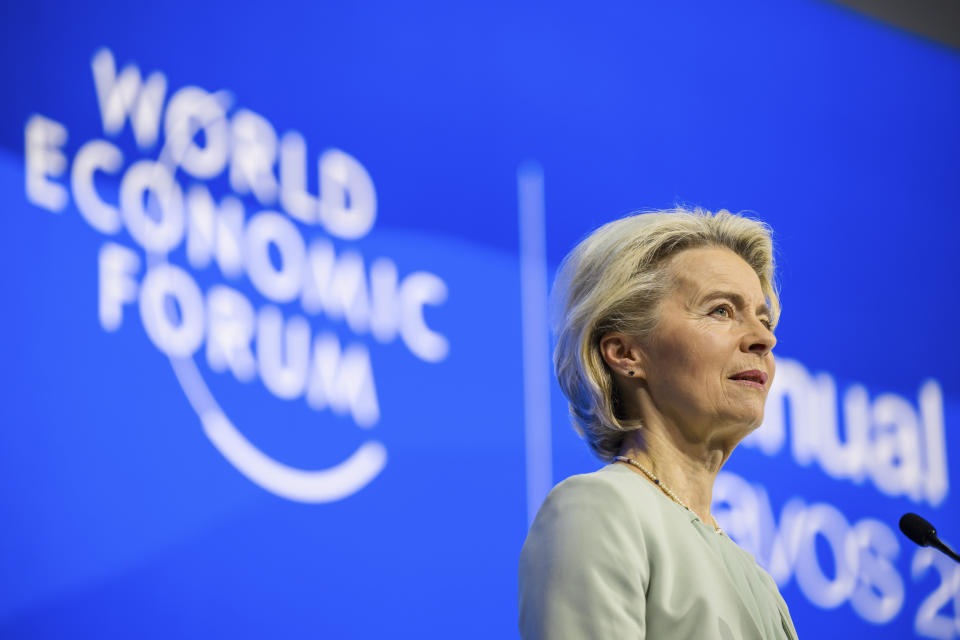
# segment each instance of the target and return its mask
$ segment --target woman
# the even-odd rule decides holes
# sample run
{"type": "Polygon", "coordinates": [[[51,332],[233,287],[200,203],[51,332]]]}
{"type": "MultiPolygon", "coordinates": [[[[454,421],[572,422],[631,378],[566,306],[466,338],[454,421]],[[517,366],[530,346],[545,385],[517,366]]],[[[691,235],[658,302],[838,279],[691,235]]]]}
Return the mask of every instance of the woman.
{"type": "Polygon", "coordinates": [[[763,223],[729,213],[679,210],[634,215],[605,225],[581,242],[562,264],[554,290],[557,305],[555,369],[575,426],[596,455],[610,464],[593,473],[570,477],[553,489],[538,512],[520,556],[520,628],[525,639],[796,639],[789,612],[772,578],[722,531],[710,513],[713,482],[736,445],[762,422],[764,404],[774,373],[774,329],[779,315],[770,231],[763,223]]]}

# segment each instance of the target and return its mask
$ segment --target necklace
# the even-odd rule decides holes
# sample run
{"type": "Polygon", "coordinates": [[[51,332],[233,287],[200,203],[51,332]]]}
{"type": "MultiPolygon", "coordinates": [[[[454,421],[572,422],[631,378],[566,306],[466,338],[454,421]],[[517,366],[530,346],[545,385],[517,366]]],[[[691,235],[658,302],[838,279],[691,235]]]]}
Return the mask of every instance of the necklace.
{"type": "MultiPolygon", "coordinates": [[[[623,456],[615,456],[612,461],[625,463],[637,468],[672,500],[679,505],[688,511],[696,515],[685,503],[654,474],[636,460],[623,456]]],[[[713,524],[716,534],[723,534],[723,530],[718,525],[713,524]]]]}

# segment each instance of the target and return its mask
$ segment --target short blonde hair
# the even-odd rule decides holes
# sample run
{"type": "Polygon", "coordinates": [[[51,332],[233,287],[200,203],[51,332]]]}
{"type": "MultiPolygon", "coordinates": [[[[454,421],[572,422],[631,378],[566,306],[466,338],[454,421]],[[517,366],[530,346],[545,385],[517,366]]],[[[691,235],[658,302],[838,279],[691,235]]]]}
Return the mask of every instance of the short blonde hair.
{"type": "Polygon", "coordinates": [[[573,426],[598,457],[608,461],[618,454],[625,433],[642,428],[640,423],[618,415],[618,401],[612,373],[601,355],[599,343],[604,334],[620,332],[641,337],[649,335],[657,325],[659,304],[673,283],[663,267],[668,258],[686,249],[708,246],[726,247],[735,252],[756,272],[771,312],[771,325],[775,327],[781,312],[774,277],[774,259],[770,228],[763,222],[724,210],[714,213],[698,208],[679,208],[635,214],[603,225],[578,244],[562,262],[553,288],[554,332],[556,339],[554,366],[559,383],[568,400],[573,426]]]}

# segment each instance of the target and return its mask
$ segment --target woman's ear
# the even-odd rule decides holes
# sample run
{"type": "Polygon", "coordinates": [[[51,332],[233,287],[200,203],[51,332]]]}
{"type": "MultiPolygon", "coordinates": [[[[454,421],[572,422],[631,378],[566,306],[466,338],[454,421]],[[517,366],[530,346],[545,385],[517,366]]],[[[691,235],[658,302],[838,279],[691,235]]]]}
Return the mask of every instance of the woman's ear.
{"type": "Polygon", "coordinates": [[[614,373],[627,378],[643,378],[641,351],[639,343],[635,337],[619,332],[611,332],[601,337],[599,345],[601,354],[604,360],[614,373]]]}

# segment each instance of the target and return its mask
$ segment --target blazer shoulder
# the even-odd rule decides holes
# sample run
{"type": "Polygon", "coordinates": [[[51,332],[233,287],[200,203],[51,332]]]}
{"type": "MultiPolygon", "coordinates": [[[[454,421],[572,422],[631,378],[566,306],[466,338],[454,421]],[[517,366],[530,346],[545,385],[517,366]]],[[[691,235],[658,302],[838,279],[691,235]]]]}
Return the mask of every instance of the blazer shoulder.
{"type": "Polygon", "coordinates": [[[648,498],[648,487],[635,476],[632,471],[614,466],[608,466],[593,472],[571,476],[556,485],[548,495],[545,504],[552,502],[564,505],[592,505],[598,508],[609,508],[626,509],[632,511],[638,509],[648,498]]]}
{"type": "Polygon", "coordinates": [[[612,637],[644,637],[644,596],[649,579],[649,570],[643,536],[638,534],[638,510],[631,506],[630,484],[602,471],[569,477],[554,487],[540,508],[521,551],[519,567],[520,626],[523,638],[577,639],[612,637]]]}
{"type": "Polygon", "coordinates": [[[554,529],[607,530],[618,525],[629,527],[635,530],[644,511],[645,487],[630,475],[626,475],[620,470],[605,467],[595,472],[571,476],[554,487],[544,501],[534,523],[554,529]]]}

